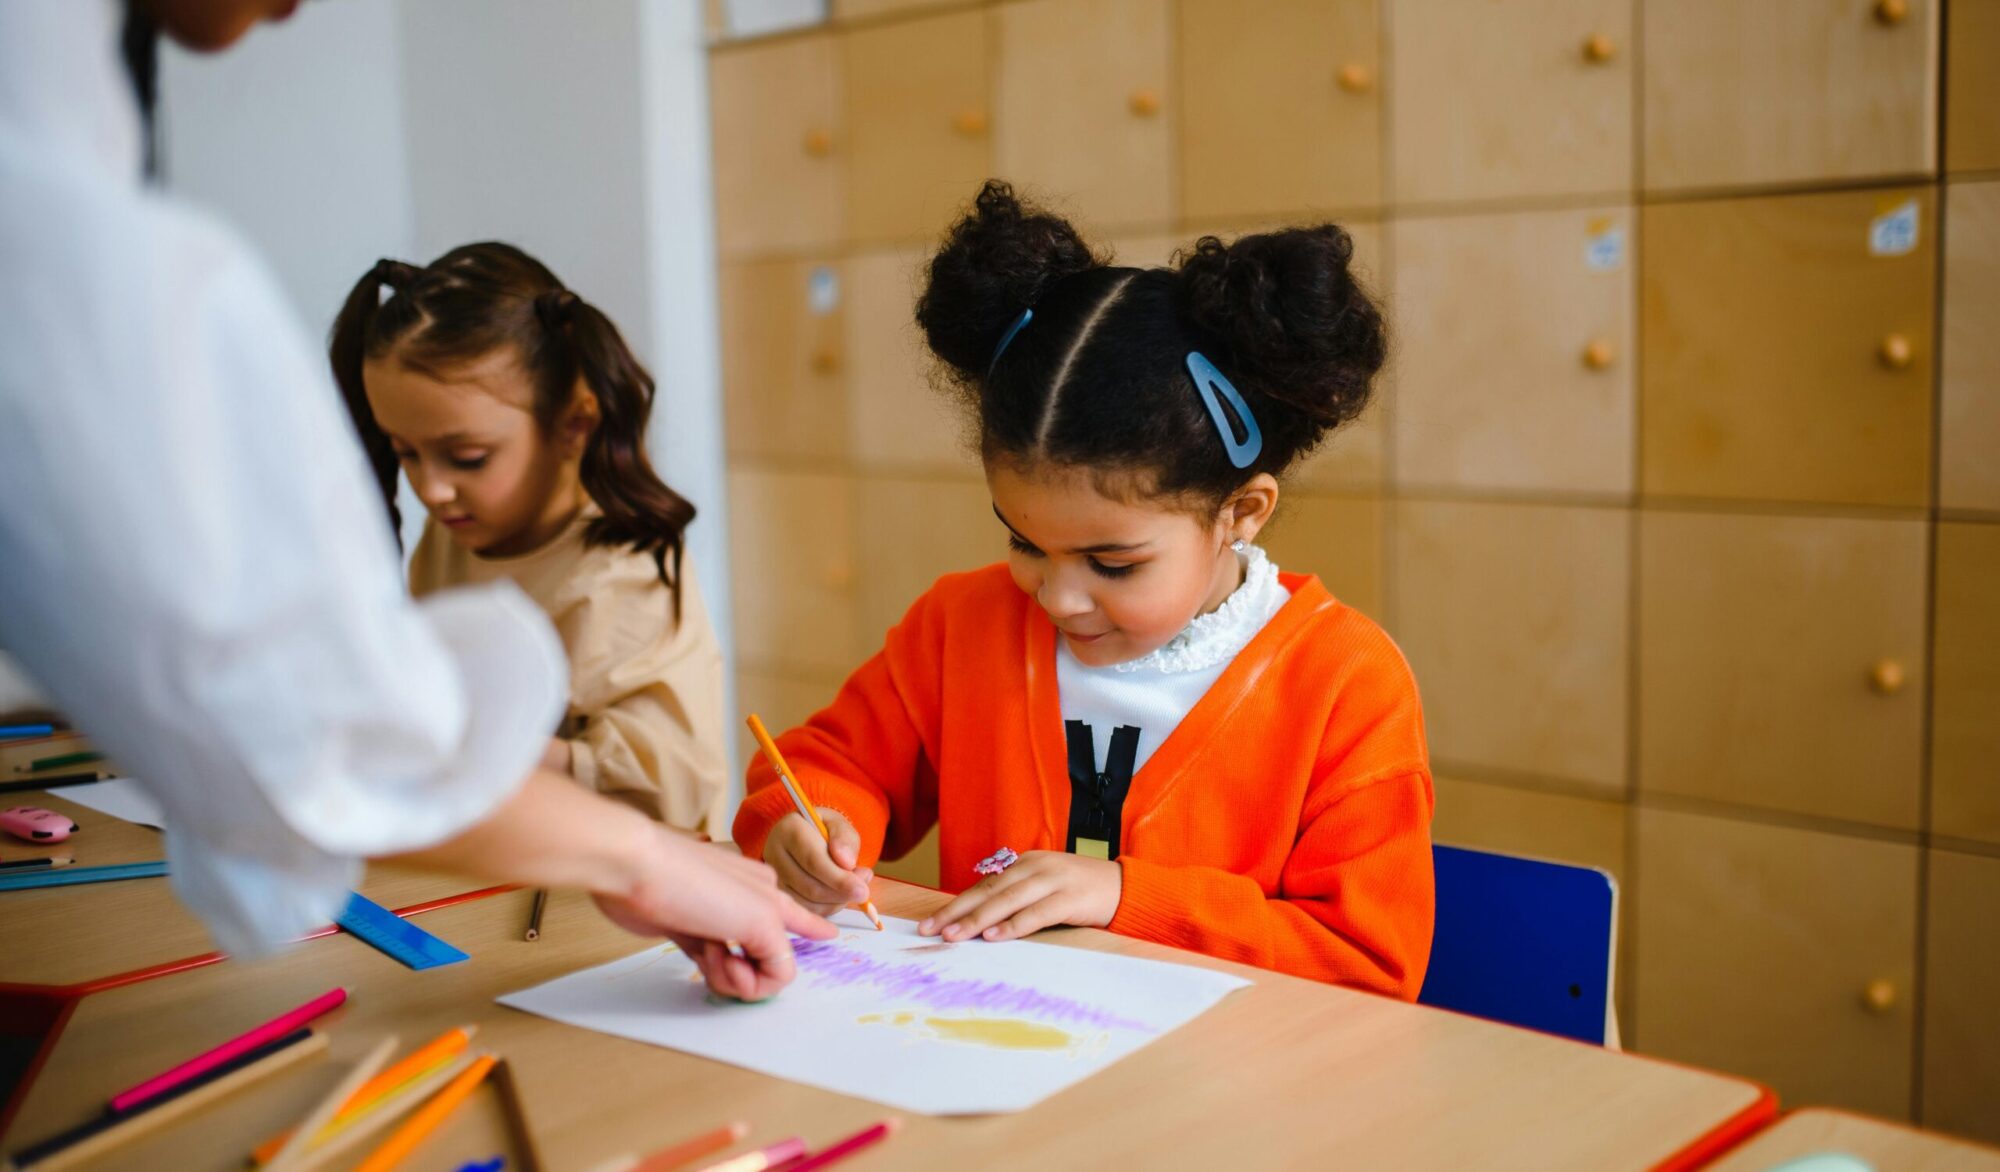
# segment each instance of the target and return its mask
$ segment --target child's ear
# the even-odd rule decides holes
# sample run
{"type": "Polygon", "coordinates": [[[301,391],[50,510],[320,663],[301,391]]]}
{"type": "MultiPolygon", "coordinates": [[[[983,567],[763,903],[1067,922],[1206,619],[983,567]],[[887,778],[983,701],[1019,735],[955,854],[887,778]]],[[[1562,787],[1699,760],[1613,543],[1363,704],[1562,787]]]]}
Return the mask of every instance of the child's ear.
{"type": "Polygon", "coordinates": [[[1279,495],[1279,484],[1270,473],[1259,473],[1244,484],[1224,504],[1222,515],[1226,540],[1252,541],[1273,516],[1279,495]]]}
{"type": "Polygon", "coordinates": [[[570,458],[581,458],[600,421],[601,415],[598,399],[585,380],[579,377],[573,389],[570,401],[558,423],[558,434],[563,454],[570,458]]]}

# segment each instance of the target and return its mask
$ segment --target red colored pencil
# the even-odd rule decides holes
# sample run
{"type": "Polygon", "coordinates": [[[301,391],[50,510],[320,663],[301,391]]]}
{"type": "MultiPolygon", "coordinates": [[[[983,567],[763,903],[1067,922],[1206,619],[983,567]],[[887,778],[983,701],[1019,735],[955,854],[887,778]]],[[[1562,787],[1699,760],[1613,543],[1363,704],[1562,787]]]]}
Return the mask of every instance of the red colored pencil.
{"type": "Polygon", "coordinates": [[[829,1166],[857,1152],[883,1140],[900,1128],[901,1119],[892,1118],[876,1124],[844,1140],[785,1167],[784,1172],[807,1172],[829,1166]]]}

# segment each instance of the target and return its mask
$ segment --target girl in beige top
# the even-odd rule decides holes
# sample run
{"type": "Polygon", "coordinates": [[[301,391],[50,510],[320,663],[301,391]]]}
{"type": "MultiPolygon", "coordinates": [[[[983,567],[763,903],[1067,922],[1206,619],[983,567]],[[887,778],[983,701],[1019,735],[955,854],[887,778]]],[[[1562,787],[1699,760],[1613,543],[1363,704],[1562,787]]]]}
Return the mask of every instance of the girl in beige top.
{"type": "Polygon", "coordinates": [[[722,825],[724,788],[721,654],[684,554],[683,533],[695,510],[653,473],[642,446],[654,385],[606,316],[565,288],[546,268],[511,245],[462,245],[424,268],[383,260],[355,287],[336,322],[331,348],[334,370],[393,519],[398,475],[406,475],[430,515],[410,567],[410,589],[418,596],[454,586],[511,579],[547,613],[564,642],[571,668],[571,701],[544,763],[669,825],[694,832],[722,825]]]}

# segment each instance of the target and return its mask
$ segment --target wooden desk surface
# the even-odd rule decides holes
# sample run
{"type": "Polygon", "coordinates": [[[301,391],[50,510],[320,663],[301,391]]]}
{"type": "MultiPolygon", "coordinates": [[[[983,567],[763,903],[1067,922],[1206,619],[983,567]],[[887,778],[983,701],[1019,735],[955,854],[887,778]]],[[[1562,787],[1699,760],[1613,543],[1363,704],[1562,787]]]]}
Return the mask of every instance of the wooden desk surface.
{"type": "MultiPolygon", "coordinates": [[[[1747,1082],[1173,951],[1091,930],[1047,933],[1052,942],[1207,965],[1256,981],[1189,1025],[1027,1113],[974,1118],[907,1117],[904,1130],[853,1168],[966,1166],[989,1158],[1028,1168],[1077,1167],[1120,1157],[1153,1167],[1648,1168],[1720,1125],[1767,1105],[1762,1089],[1747,1082]]],[[[346,936],[252,965],[232,963],[109,991],[83,1001],[5,1142],[12,1149],[87,1118],[109,1093],[340,983],[351,989],[350,1003],[330,1019],[335,1059],[209,1110],[198,1128],[182,1128],[121,1153],[122,1167],[237,1168],[252,1140],[297,1117],[388,1029],[412,1046],[457,1023],[479,1022],[481,1039],[513,1064],[538,1146],[556,1168],[580,1168],[617,1154],[659,1146],[739,1117],[753,1124],[752,1141],[800,1134],[815,1145],[846,1135],[895,1111],[700,1058],[574,1028],[495,1005],[493,997],[646,947],[606,924],[580,896],[552,899],[539,943],[521,941],[529,893],[518,892],[431,912],[422,924],[473,954],[468,963],[412,974],[346,936]]],[[[878,880],[878,902],[886,913],[918,917],[944,900],[938,893],[878,880]]]]}
{"type": "Polygon", "coordinates": [[[1838,1152],[1858,1157],[1884,1172],[2000,1172],[2000,1151],[1941,1134],[1830,1109],[1810,1108],[1793,1112],[1711,1166],[1713,1172],[1758,1172],[1812,1153],[1838,1152]]]}
{"type": "MultiPolygon", "coordinates": [[[[0,986],[74,986],[212,951],[214,946],[202,924],[175,898],[165,877],[79,886],[0,893],[0,986]]],[[[10,794],[0,804],[41,806],[70,816],[82,828],[69,841],[41,847],[0,834],[0,859],[68,855],[80,866],[157,860],[166,856],[161,833],[67,801],[59,791],[10,794]]],[[[390,866],[373,866],[360,890],[369,898],[392,908],[443,898],[480,886],[461,879],[390,866]]]]}

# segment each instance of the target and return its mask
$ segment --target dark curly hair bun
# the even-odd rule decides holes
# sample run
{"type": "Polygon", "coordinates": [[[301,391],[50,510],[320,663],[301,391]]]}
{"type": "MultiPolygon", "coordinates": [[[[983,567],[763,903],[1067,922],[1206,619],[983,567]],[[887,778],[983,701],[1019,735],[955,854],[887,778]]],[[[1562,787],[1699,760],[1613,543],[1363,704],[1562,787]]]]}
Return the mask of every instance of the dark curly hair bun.
{"type": "Polygon", "coordinates": [[[1007,182],[988,180],[975,199],[971,209],[952,228],[929,266],[927,286],[917,305],[916,317],[934,354],[963,374],[975,376],[985,373],[1001,337],[1023,310],[1036,304],[1047,286],[1063,277],[1103,266],[1069,222],[1021,202],[1007,182]]]}

